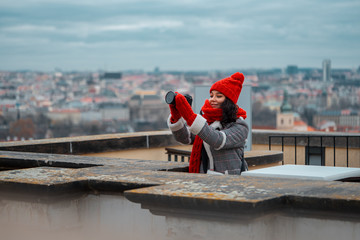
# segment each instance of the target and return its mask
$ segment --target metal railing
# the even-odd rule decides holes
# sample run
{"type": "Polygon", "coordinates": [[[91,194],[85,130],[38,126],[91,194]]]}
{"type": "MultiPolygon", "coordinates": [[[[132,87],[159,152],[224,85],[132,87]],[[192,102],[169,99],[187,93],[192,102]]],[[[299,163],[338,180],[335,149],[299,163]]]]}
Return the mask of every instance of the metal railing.
{"type": "Polygon", "coordinates": [[[186,150],[182,150],[171,148],[165,148],[166,152],[167,155],[168,153],[168,161],[171,161],[172,159],[173,158],[175,162],[178,162],[180,160],[178,159],[180,156],[181,162],[185,162],[185,158],[187,158],[187,162],[189,162],[190,157],[191,153],[191,151],[186,150]]]}
{"type": "MultiPolygon", "coordinates": [[[[271,150],[271,144],[272,144],[271,140],[274,138],[281,138],[281,139],[282,152],[284,152],[284,144],[285,144],[284,140],[287,138],[292,138],[294,139],[294,143],[295,151],[294,149],[295,159],[295,166],[297,163],[297,145],[298,139],[305,139],[306,143],[304,146],[308,148],[313,146],[315,145],[311,145],[311,140],[317,139],[320,140],[320,149],[321,148],[325,147],[329,147],[333,148],[333,165],[336,166],[336,139],[340,138],[345,139],[346,155],[346,166],[349,167],[349,139],[354,138],[358,138],[359,146],[356,147],[360,149],[360,135],[338,135],[334,136],[324,135],[270,135],[269,138],[269,150],[271,150]],[[332,144],[326,143],[328,144],[324,144],[324,139],[328,139],[328,143],[330,138],[332,142],[332,144]]],[[[321,150],[321,158],[322,160],[325,156],[325,152],[321,150]]],[[[306,151],[306,159],[309,159],[310,151],[306,151]]],[[[314,146],[319,146],[318,144],[317,144],[314,146]]],[[[283,159],[283,163],[284,165],[284,161],[283,159]]]]}
{"type": "MultiPolygon", "coordinates": [[[[255,150],[257,151],[245,151],[244,156],[244,157],[248,164],[249,168],[251,167],[251,168],[256,166],[258,167],[262,165],[266,165],[279,164],[283,159],[283,153],[279,151],[272,151],[272,152],[260,150],[255,150]]],[[[191,151],[175,149],[176,148],[165,148],[166,150],[166,154],[168,154],[168,161],[172,161],[178,162],[181,158],[181,162],[185,162],[186,158],[188,162],[189,161],[191,153],[191,151]]]]}

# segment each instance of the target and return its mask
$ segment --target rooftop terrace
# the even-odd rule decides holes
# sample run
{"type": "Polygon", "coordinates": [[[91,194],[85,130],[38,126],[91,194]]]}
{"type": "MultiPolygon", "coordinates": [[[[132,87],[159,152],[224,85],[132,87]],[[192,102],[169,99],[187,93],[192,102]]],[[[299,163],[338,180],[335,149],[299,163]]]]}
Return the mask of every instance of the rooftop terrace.
{"type": "MultiPolygon", "coordinates": [[[[12,219],[28,213],[30,220],[39,219],[39,205],[35,209],[33,203],[39,204],[48,210],[55,202],[66,201],[59,209],[68,209],[75,198],[79,205],[76,209],[82,232],[91,232],[91,228],[86,228],[85,215],[91,219],[96,217],[104,230],[110,228],[113,235],[120,234],[117,226],[109,225],[109,216],[120,222],[124,220],[121,213],[126,211],[123,204],[140,204],[141,208],[150,210],[151,214],[142,212],[138,218],[130,216],[132,224],[137,225],[136,229],[152,224],[150,230],[125,229],[121,234],[135,240],[144,235],[148,239],[217,239],[223,235],[227,239],[238,239],[239,233],[246,239],[338,239],[360,239],[360,183],[268,177],[232,176],[213,176],[187,173],[188,162],[175,162],[80,155],[83,154],[127,150],[145,151],[152,148],[167,147],[177,145],[170,133],[166,132],[147,132],[131,134],[118,134],[72,138],[41,140],[24,142],[0,143],[0,165],[3,171],[0,171],[1,204],[0,209],[0,230],[12,236],[13,233],[4,228],[8,223],[19,224],[12,219]],[[92,208],[86,208],[89,202],[99,204],[92,208]],[[148,221],[140,225],[141,219],[147,216],[148,221]],[[86,200],[79,201],[86,194],[86,200]],[[99,212],[104,212],[99,219],[99,212]],[[156,218],[157,224],[151,223],[156,218]]],[[[260,162],[270,158],[275,158],[282,162],[282,153],[278,151],[256,151],[246,153],[247,160],[260,162]]],[[[61,231],[65,231],[64,223],[60,224],[59,217],[65,222],[70,222],[71,214],[66,217],[47,216],[46,221],[54,225],[54,220],[61,231]]],[[[33,228],[38,229],[40,224],[36,224],[33,228]]]]}

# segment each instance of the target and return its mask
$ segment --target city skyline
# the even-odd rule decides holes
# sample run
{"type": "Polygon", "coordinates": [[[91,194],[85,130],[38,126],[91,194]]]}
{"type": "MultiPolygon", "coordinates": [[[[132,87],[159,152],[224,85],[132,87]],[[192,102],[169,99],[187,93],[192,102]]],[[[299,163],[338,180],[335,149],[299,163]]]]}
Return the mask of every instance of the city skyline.
{"type": "Polygon", "coordinates": [[[358,46],[360,31],[356,26],[360,19],[360,3],[356,1],[312,1],[290,2],[282,0],[270,1],[194,1],[189,0],[175,1],[153,0],[148,1],[132,0],[119,1],[109,0],[98,1],[92,0],[75,2],[66,0],[61,1],[39,0],[16,1],[4,0],[0,3],[0,70],[29,70],[50,71],[55,69],[89,71],[102,69],[108,71],[135,70],[153,70],[156,66],[163,70],[207,70],[261,68],[284,68],[289,65],[296,65],[300,67],[321,68],[323,59],[331,59],[332,68],[358,68],[360,64],[360,50],[358,46]]]}

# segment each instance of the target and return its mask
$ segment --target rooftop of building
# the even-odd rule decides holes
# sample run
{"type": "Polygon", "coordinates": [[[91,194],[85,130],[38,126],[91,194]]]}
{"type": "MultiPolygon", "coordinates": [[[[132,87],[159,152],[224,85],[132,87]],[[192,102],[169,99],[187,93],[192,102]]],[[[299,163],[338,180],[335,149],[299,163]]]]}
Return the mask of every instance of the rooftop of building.
{"type": "MultiPolygon", "coordinates": [[[[12,197],[24,194],[40,201],[45,201],[69,193],[100,192],[124,193],[125,197],[134,202],[140,203],[145,207],[156,212],[159,205],[167,206],[173,213],[180,212],[190,212],[194,209],[203,213],[214,214],[224,213],[231,214],[251,213],[258,216],[282,209],[286,209],[295,212],[323,212],[336,219],[340,215],[353,217],[360,213],[360,184],[352,182],[308,180],[302,179],[291,179],[269,178],[242,176],[211,176],[204,174],[188,174],[188,162],[174,162],[81,155],[87,153],[126,149],[134,149],[141,152],[153,147],[168,147],[176,144],[170,132],[166,131],[142,132],[130,134],[114,134],[55,139],[49,139],[7,143],[0,143],[0,164],[3,171],[0,171],[0,187],[3,193],[7,193],[6,197],[12,197]]],[[[245,158],[265,159],[274,158],[281,161],[282,153],[277,151],[252,152],[246,152],[245,158]]],[[[280,131],[258,131],[254,130],[253,141],[268,142],[265,137],[280,131]]]]}

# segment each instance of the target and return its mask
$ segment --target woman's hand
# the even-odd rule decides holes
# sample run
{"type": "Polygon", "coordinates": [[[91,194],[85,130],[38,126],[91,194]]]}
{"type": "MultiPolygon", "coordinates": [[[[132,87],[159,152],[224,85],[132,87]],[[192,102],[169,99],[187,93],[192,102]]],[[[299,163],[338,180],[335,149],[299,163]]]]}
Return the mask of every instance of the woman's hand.
{"type": "Polygon", "coordinates": [[[169,104],[170,111],[171,115],[170,120],[171,123],[176,123],[181,117],[180,113],[179,112],[176,108],[175,105],[171,104],[169,104]]]}
{"type": "Polygon", "coordinates": [[[185,120],[187,122],[188,126],[191,126],[195,119],[197,115],[194,113],[190,105],[186,99],[182,94],[175,92],[178,94],[175,96],[176,108],[180,114],[185,120]]]}

